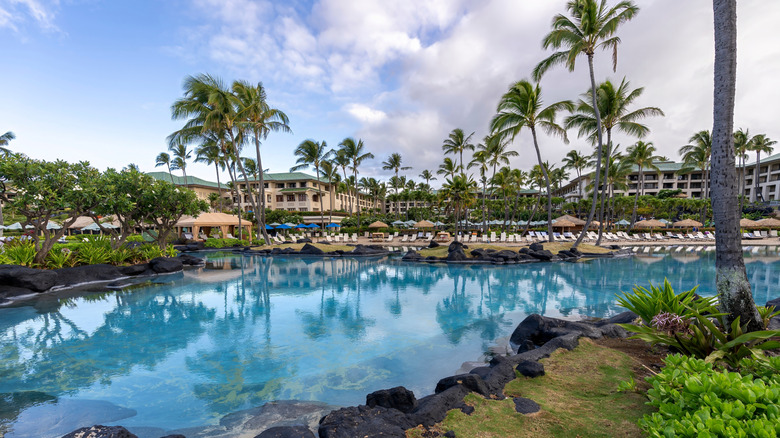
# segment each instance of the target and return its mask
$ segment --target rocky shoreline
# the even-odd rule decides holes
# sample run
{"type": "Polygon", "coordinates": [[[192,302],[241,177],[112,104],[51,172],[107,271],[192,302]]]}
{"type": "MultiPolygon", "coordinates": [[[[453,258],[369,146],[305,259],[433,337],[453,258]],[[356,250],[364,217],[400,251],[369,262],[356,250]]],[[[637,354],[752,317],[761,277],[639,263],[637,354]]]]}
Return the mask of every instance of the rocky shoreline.
{"type": "MultiPolygon", "coordinates": [[[[603,254],[599,253],[584,253],[575,248],[571,250],[562,250],[555,254],[545,249],[542,243],[535,243],[527,247],[520,248],[517,252],[506,249],[501,250],[476,248],[469,251],[470,257],[465,253],[470,247],[459,242],[453,242],[448,247],[448,253],[446,257],[440,257],[432,256],[424,257],[414,250],[409,251],[401,260],[411,262],[443,263],[464,264],[517,264],[541,262],[574,261],[581,258],[629,256],[631,252],[616,246],[611,247],[612,251],[603,254]]],[[[436,242],[431,242],[430,248],[435,248],[439,246],[436,242]]]]}
{"type": "Polygon", "coordinates": [[[147,263],[125,266],[115,266],[107,264],[99,264],[57,269],[37,269],[14,265],[0,265],[0,305],[7,305],[12,301],[8,298],[32,297],[41,293],[65,290],[92,283],[110,282],[125,279],[174,273],[182,271],[185,266],[200,266],[205,263],[202,259],[186,254],[172,258],[160,257],[151,260],[147,263]]]}

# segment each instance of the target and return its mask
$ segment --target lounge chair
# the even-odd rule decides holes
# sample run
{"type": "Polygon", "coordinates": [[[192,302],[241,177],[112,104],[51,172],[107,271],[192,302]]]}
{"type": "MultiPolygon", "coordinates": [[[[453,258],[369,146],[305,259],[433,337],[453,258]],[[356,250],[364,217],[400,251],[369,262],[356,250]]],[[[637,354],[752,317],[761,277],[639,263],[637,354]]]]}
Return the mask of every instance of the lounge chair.
{"type": "Polygon", "coordinates": [[[231,234],[229,232],[226,236],[226,239],[237,239],[231,234]]]}
{"type": "Polygon", "coordinates": [[[507,242],[507,234],[504,232],[502,232],[500,236],[500,242],[507,242]]]}
{"type": "Polygon", "coordinates": [[[341,241],[341,235],[339,234],[335,234],[334,236],[334,240],[336,243],[340,243],[341,241]]]}
{"type": "Polygon", "coordinates": [[[409,237],[409,235],[403,235],[401,241],[402,242],[407,242],[409,237]]]}
{"type": "Polygon", "coordinates": [[[353,233],[351,237],[351,241],[354,243],[357,243],[358,241],[358,237],[357,233],[353,233]]]}
{"type": "Polygon", "coordinates": [[[666,237],[659,233],[655,233],[654,236],[657,240],[666,240],[666,237]]]}
{"type": "Polygon", "coordinates": [[[491,232],[490,235],[490,241],[492,242],[496,242],[498,240],[495,232],[491,232]]]}
{"type": "Polygon", "coordinates": [[[326,240],[327,242],[331,242],[332,244],[333,240],[332,237],[330,235],[326,235],[326,240]]]}
{"type": "Polygon", "coordinates": [[[417,237],[416,233],[415,235],[414,233],[409,240],[409,242],[413,242],[416,241],[417,237]]]}
{"type": "Polygon", "coordinates": [[[386,242],[392,242],[394,237],[395,236],[391,234],[390,236],[389,234],[386,240],[386,242]]]}

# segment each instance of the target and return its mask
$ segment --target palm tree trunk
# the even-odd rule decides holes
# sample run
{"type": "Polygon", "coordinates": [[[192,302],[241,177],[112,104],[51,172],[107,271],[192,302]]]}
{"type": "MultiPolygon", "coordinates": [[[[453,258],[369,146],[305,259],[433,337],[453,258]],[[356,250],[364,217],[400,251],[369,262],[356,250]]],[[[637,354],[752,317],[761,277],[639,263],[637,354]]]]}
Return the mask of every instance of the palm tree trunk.
{"type": "Polygon", "coordinates": [[[742,253],[741,240],[739,232],[739,219],[736,208],[736,172],[734,164],[733,121],[736,79],[736,0],[713,0],[715,37],[714,90],[714,114],[712,156],[713,188],[712,203],[716,232],[716,287],[720,300],[720,307],[726,314],[726,326],[739,317],[742,324],[747,324],[747,331],[762,330],[763,325],[755,305],[747,277],[742,253]]]}
{"type": "Polygon", "coordinates": [[[360,202],[358,189],[357,170],[357,166],[355,166],[354,173],[354,186],[355,200],[357,212],[357,233],[359,236],[360,232],[361,221],[360,216],[360,202]]]}
{"type": "Polygon", "coordinates": [[[483,197],[482,204],[483,226],[483,232],[486,233],[487,231],[487,220],[486,199],[487,192],[486,189],[487,185],[487,181],[488,180],[484,179],[483,184],[483,197]]]}
{"type": "MultiPolygon", "coordinates": [[[[633,208],[631,221],[629,229],[633,229],[636,219],[637,208],[639,193],[639,188],[637,188],[637,193],[636,191],[635,198],[633,208]]],[[[643,188],[643,171],[642,166],[639,166],[639,179],[642,186],[643,188]]]]}
{"type": "MultiPolygon", "coordinates": [[[[242,228],[241,201],[241,195],[237,184],[237,180],[235,176],[235,163],[230,163],[227,167],[230,179],[233,185],[233,192],[236,197],[238,204],[238,212],[239,240],[242,236],[242,228]]],[[[221,236],[224,238],[227,236],[221,236]]]]}
{"type": "Polygon", "coordinates": [[[539,165],[542,171],[545,181],[547,193],[547,202],[548,236],[550,244],[554,241],[553,237],[552,220],[552,206],[551,199],[552,199],[549,175],[546,168],[543,164],[537,140],[535,126],[530,126],[539,165]]]}
{"type": "MultiPolygon", "coordinates": [[[[244,181],[249,192],[249,196],[250,204],[255,212],[257,211],[257,207],[254,198],[251,193],[248,177],[238,153],[238,150],[234,150],[237,158],[236,161],[243,176],[244,181]]],[[[243,229],[241,227],[239,230],[240,240],[242,240],[243,233],[243,229]]],[[[241,216],[242,210],[239,204],[239,219],[241,216]]],[[[252,237],[250,233],[250,241],[252,237]]]]}
{"type": "Polygon", "coordinates": [[[219,167],[217,162],[215,160],[215,171],[217,180],[219,197],[219,203],[220,209],[221,211],[223,197],[222,193],[222,189],[220,181],[219,172],[219,167]]]}
{"type": "Polygon", "coordinates": [[[334,188],[332,182],[329,177],[329,186],[328,184],[329,190],[330,203],[329,214],[329,223],[332,223],[332,214],[334,206],[334,201],[333,196],[334,188]]]}
{"type": "Polygon", "coordinates": [[[759,174],[760,168],[760,151],[757,151],[757,158],[756,165],[754,173],[755,198],[755,202],[763,202],[763,195],[760,190],[759,174]]]}
{"type": "Polygon", "coordinates": [[[522,233],[521,232],[521,236],[525,235],[528,231],[530,227],[530,224],[536,213],[538,209],[539,203],[537,198],[534,203],[534,205],[530,216],[526,224],[522,233]]]}
{"type": "Polygon", "coordinates": [[[738,193],[739,201],[739,213],[740,218],[743,210],[744,196],[745,186],[744,188],[745,174],[745,162],[744,155],[741,153],[740,158],[741,176],[739,179],[739,195],[738,193]]]}
{"type": "Polygon", "coordinates": [[[166,163],[168,170],[172,185],[173,184],[175,184],[172,176],[172,172],[170,167],[170,163],[166,163]]]}
{"type": "MultiPolygon", "coordinates": [[[[602,128],[600,115],[596,100],[596,88],[592,54],[588,54],[588,61],[591,85],[591,97],[597,124],[597,136],[598,140],[597,153],[597,157],[601,157],[602,143],[602,128]]],[[[584,225],[583,231],[575,242],[572,247],[574,249],[578,247],[582,240],[593,219],[598,198],[599,175],[600,169],[600,158],[596,162],[593,200],[586,223],[584,225]]]]}
{"type": "Polygon", "coordinates": [[[600,222],[598,236],[596,243],[596,245],[600,245],[605,224],[604,215],[605,202],[606,200],[607,187],[609,183],[609,172],[611,161],[611,129],[607,129],[607,138],[604,172],[604,182],[602,185],[602,194],[600,206],[599,218],[600,222]]]}
{"type": "Polygon", "coordinates": [[[257,222],[258,232],[262,234],[265,244],[270,243],[270,239],[265,226],[265,213],[266,197],[264,185],[264,172],[262,164],[260,149],[259,136],[255,132],[255,143],[257,164],[259,175],[258,181],[259,187],[259,199],[256,207],[260,209],[259,215],[257,210],[255,210],[255,215],[257,222]]]}

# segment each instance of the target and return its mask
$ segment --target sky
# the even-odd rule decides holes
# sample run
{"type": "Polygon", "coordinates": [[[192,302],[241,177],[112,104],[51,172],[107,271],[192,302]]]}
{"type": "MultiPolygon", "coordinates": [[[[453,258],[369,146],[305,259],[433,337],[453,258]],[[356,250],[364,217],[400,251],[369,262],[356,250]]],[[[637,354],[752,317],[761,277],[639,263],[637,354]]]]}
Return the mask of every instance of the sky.
{"type": "MultiPolygon", "coordinates": [[[[4,56],[0,72],[0,132],[13,131],[17,137],[8,147],[35,158],[86,161],[101,169],[137,164],[142,171],[155,171],[155,156],[167,149],[166,137],[185,123],[171,118],[170,105],[183,95],[182,82],[189,75],[210,73],[229,83],[237,79],[264,83],[270,104],[288,114],[293,134],[272,133],[262,146],[264,167],[282,173],[295,164],[293,149],[305,139],[324,140],[334,149],[346,137],[360,138],[376,158],[365,163],[360,176],[390,177],[381,164],[392,152],[400,152],[413,180],[424,169],[435,171],[443,159],[441,144],[455,127],[471,133],[476,144],[485,136],[501,95],[516,81],[529,78],[534,65],[551,53],[540,46],[554,15],[565,11],[565,0],[287,0],[0,0],[0,47],[4,56]]],[[[611,53],[596,53],[595,80],[630,81],[631,87],[645,90],[636,107],[660,107],[667,115],[646,119],[652,141],[662,155],[678,160],[677,150],[697,131],[712,128],[712,68],[714,53],[711,1],[636,0],[641,12],[621,28],[617,72],[612,72],[611,53]]],[[[777,104],[780,100],[780,45],[773,27],[780,21],[780,1],[742,0],[738,2],[738,75],[735,125],[780,140],[777,104]]],[[[590,86],[584,57],[573,72],[558,66],[541,80],[544,102],[578,99],[590,86]]],[[[542,135],[539,140],[543,159],[558,164],[570,149],[590,153],[592,146],[569,131],[570,143],[542,135]]],[[[521,132],[510,147],[520,153],[511,166],[529,169],[537,162],[529,132],[521,132]]],[[[214,168],[191,162],[187,174],[215,181],[214,168]]],[[[637,140],[616,134],[615,141],[624,149],[637,140]]]]}

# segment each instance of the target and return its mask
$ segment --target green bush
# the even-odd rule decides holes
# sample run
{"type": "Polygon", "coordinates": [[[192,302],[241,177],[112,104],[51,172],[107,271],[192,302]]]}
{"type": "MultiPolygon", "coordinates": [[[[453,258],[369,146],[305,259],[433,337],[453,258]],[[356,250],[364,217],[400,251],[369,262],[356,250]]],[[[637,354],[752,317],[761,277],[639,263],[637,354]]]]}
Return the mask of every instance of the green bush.
{"type": "Polygon", "coordinates": [[[647,380],[652,386],[647,393],[651,405],[658,407],[658,412],[645,416],[639,423],[640,427],[652,437],[776,437],[780,431],[780,378],[777,373],[779,363],[744,360],[746,364],[762,369],[762,373],[756,376],[716,370],[713,365],[702,360],[678,355],[671,355],[664,359],[666,365],[660,373],[647,380]]]}
{"type": "Polygon", "coordinates": [[[36,250],[33,242],[29,240],[23,240],[15,239],[4,244],[4,253],[10,264],[14,264],[28,267],[32,267],[34,264],[34,259],[36,254],[36,250]]]}
{"type": "Polygon", "coordinates": [[[147,262],[152,259],[164,256],[163,250],[160,249],[158,245],[154,244],[148,244],[140,246],[136,250],[136,256],[135,261],[140,262],[147,262]]]}
{"type": "Polygon", "coordinates": [[[119,265],[123,264],[132,258],[133,254],[133,251],[124,247],[123,247],[110,251],[109,256],[109,260],[111,264],[115,265],[119,265]]]}
{"type": "Polygon", "coordinates": [[[250,242],[246,240],[232,239],[226,239],[214,238],[206,240],[205,245],[208,248],[220,248],[229,247],[233,246],[237,244],[244,246],[249,246],[250,242]]]}
{"type": "Polygon", "coordinates": [[[669,313],[677,315],[683,318],[690,316],[695,312],[702,313],[716,313],[715,305],[718,297],[697,298],[695,294],[697,287],[679,294],[675,293],[668,279],[664,279],[663,287],[657,287],[650,283],[650,290],[635,285],[632,293],[626,293],[622,296],[617,296],[617,302],[623,307],[637,314],[642,320],[644,324],[649,326],[655,316],[661,313],[669,313]]]}
{"type": "Polygon", "coordinates": [[[79,249],[76,256],[76,260],[81,264],[87,265],[108,263],[111,259],[111,255],[112,251],[110,247],[98,242],[85,242],[79,249]]]}
{"type": "Polygon", "coordinates": [[[70,267],[74,265],[76,261],[75,257],[73,257],[73,253],[70,249],[66,248],[53,248],[47,256],[46,263],[46,267],[53,269],[59,269],[65,267],[70,267]]]}

